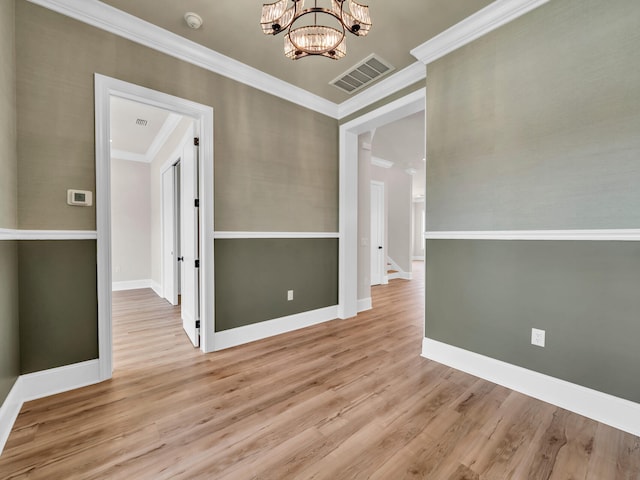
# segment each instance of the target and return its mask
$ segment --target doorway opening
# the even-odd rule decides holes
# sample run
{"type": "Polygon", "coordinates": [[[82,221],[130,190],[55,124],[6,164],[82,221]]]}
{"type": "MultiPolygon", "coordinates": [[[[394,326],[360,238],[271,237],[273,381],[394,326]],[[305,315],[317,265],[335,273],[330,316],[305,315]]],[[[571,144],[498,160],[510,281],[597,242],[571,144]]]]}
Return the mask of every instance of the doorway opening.
{"type": "MultiPolygon", "coordinates": [[[[398,254],[396,265],[404,266],[397,278],[411,278],[414,262],[423,260],[423,222],[413,220],[422,218],[421,209],[424,205],[424,192],[415,191],[412,180],[415,175],[424,179],[426,140],[425,136],[426,89],[421,89],[340,126],[340,169],[341,173],[340,206],[341,217],[340,231],[342,239],[340,257],[340,313],[342,318],[349,318],[362,311],[372,308],[371,292],[372,284],[385,284],[385,277],[390,278],[387,265],[391,261],[389,253],[391,244],[389,232],[395,233],[399,229],[389,225],[391,221],[386,221],[386,232],[375,237],[371,227],[371,205],[372,200],[371,179],[385,184],[384,194],[388,209],[388,198],[400,198],[393,190],[395,179],[375,178],[371,169],[380,167],[389,168],[391,164],[403,165],[395,177],[403,177],[402,183],[406,185],[401,195],[404,222],[403,235],[400,241],[403,259],[398,254]],[[421,119],[422,124],[416,137],[420,153],[418,157],[410,159],[414,165],[402,164],[405,159],[392,152],[391,160],[375,157],[375,143],[380,137],[382,131],[395,124],[401,125],[412,118],[421,119]],[[381,276],[376,272],[372,261],[377,255],[383,255],[385,265],[381,276]],[[354,212],[358,214],[357,219],[353,218],[354,212]],[[414,193],[422,196],[415,199],[414,193]],[[362,170],[369,170],[363,176],[362,170]]],[[[390,127],[389,144],[396,149],[402,146],[402,140],[393,140],[397,133],[390,127]]],[[[392,264],[393,270],[401,270],[392,264]]]]}
{"type": "Polygon", "coordinates": [[[197,201],[198,197],[198,157],[194,139],[198,137],[192,118],[163,109],[115,96],[110,97],[111,160],[111,225],[113,290],[119,292],[150,288],[160,297],[165,299],[179,311],[184,331],[194,346],[199,347],[199,269],[194,265],[199,256],[197,201]]]}
{"type": "Polygon", "coordinates": [[[145,286],[145,280],[157,295],[179,306],[184,330],[192,343],[204,352],[214,351],[214,324],[213,294],[203,294],[213,290],[213,111],[210,107],[108,77],[95,74],[96,124],[96,196],[98,251],[98,334],[100,373],[101,380],[111,378],[113,367],[112,309],[112,290],[145,286]],[[145,239],[145,228],[150,239],[147,253],[120,252],[122,244],[133,240],[118,238],[119,233],[145,239]],[[144,275],[144,259],[150,256],[148,278],[128,280],[119,276],[141,267],[144,275]],[[128,122],[111,122],[121,107],[130,110],[135,119],[128,122]],[[112,157],[125,157],[125,173],[119,177],[112,168],[112,157]],[[144,134],[144,128],[153,124],[158,131],[146,134],[153,139],[146,147],[136,147],[144,134]],[[117,194],[119,182],[133,184],[133,194],[123,199],[117,194]],[[135,210],[144,210],[143,201],[147,201],[152,220],[143,221],[135,210]],[[124,228],[119,228],[117,214],[125,210],[124,228]],[[150,182],[147,188],[140,179],[146,176],[150,182]],[[118,129],[124,125],[123,139],[119,137],[118,129]],[[143,163],[142,158],[149,160],[145,170],[143,163]],[[138,181],[133,173],[137,169],[138,181]]]}

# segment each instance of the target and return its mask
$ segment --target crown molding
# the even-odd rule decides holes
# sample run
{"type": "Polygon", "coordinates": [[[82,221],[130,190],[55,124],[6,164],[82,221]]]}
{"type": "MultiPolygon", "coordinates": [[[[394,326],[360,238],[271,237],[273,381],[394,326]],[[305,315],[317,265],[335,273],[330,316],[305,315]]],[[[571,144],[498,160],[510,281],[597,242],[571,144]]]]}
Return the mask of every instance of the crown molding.
{"type": "Polygon", "coordinates": [[[366,107],[377,101],[386,97],[427,77],[425,65],[419,62],[416,62],[382,80],[353,97],[345,101],[338,105],[338,118],[341,119],[366,107]]]}
{"type": "Polygon", "coordinates": [[[550,0],[497,0],[488,6],[458,23],[419,46],[411,50],[411,54],[424,64],[428,64],[517,18],[548,2],[550,0]]]}
{"type": "Polygon", "coordinates": [[[183,116],[175,113],[170,113],[145,153],[143,154],[111,148],[111,158],[116,159],[139,162],[148,164],[152,163],[159,151],[182,120],[183,116]]]}
{"type": "Polygon", "coordinates": [[[149,164],[153,161],[160,150],[167,141],[172,133],[178,126],[184,116],[171,112],[167,118],[148,149],[145,155],[149,164]]]}
{"type": "Polygon", "coordinates": [[[145,46],[213,72],[333,118],[338,118],[338,105],[312,93],[263,72],[141,19],[96,0],[29,0],[30,2],[145,46]]]}
{"type": "Polygon", "coordinates": [[[544,4],[550,0],[498,0],[421,45],[410,51],[418,61],[382,80],[351,98],[339,104],[334,103],[299,87],[293,85],[157,26],[96,0],[27,0],[33,3],[135,42],[197,66],[336,119],[342,119],[426,77],[425,65],[544,4]]]}
{"type": "Polygon", "coordinates": [[[395,162],[384,159],[378,157],[372,156],[371,159],[371,164],[378,167],[387,169],[391,168],[394,164],[394,163],[395,162]]]}
{"type": "Polygon", "coordinates": [[[111,149],[111,158],[114,159],[144,163],[150,163],[150,162],[145,154],[140,154],[122,150],[115,149],[111,149]]]}

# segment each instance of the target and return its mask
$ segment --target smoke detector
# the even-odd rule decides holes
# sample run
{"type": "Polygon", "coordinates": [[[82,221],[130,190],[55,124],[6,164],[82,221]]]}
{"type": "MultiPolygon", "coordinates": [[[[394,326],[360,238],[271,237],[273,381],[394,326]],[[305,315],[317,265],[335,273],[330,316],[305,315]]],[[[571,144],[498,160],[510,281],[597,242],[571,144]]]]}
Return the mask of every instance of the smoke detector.
{"type": "Polygon", "coordinates": [[[192,29],[199,29],[203,23],[203,21],[201,17],[197,14],[193,12],[189,12],[185,13],[184,18],[188,26],[192,29]]]}

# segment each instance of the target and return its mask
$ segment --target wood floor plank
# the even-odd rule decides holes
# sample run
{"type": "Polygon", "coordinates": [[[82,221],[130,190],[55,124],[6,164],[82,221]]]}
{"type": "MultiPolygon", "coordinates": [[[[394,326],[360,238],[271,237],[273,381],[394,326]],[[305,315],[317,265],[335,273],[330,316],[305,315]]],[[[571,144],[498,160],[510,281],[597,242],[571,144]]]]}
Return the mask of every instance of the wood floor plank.
{"type": "Polygon", "coordinates": [[[114,377],[109,381],[24,404],[0,460],[0,479],[116,479],[299,480],[319,479],[542,480],[640,480],[640,439],[572,413],[420,357],[424,295],[423,274],[417,271],[413,281],[397,280],[373,288],[374,309],[347,320],[337,320],[206,355],[191,346],[181,327],[179,309],[158,298],[150,289],[114,293],[114,377]]]}

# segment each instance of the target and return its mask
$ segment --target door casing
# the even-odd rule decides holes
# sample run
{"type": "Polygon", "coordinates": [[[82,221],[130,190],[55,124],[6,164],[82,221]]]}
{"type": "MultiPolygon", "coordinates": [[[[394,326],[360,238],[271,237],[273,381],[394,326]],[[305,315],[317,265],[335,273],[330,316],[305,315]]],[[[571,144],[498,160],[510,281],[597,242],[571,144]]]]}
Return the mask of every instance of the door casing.
{"type": "MultiPolygon", "coordinates": [[[[213,108],[205,105],[99,74],[94,74],[95,109],[96,191],[97,259],[98,309],[98,344],[100,380],[111,379],[113,370],[112,335],[111,248],[110,173],[110,97],[115,96],[150,105],[193,118],[197,129],[200,133],[200,151],[201,174],[199,179],[200,195],[200,287],[202,292],[214,292],[214,243],[213,238],[214,212],[213,169],[214,161],[213,138],[213,108]]],[[[201,338],[200,347],[203,352],[210,352],[215,350],[215,340],[214,295],[200,295],[200,330],[201,338]]]]}

